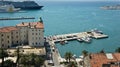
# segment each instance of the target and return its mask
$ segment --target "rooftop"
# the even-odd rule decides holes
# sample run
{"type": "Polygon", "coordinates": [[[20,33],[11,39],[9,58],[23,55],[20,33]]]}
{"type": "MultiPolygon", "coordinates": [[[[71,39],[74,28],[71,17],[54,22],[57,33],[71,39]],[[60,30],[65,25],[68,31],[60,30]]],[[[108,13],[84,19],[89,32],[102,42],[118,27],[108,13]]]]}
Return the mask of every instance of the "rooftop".
{"type": "Polygon", "coordinates": [[[0,28],[0,32],[8,32],[16,30],[19,30],[15,27],[11,26],[7,27],[0,28]]]}
{"type": "Polygon", "coordinates": [[[23,22],[19,24],[16,25],[19,26],[29,26],[31,28],[44,28],[44,27],[43,23],[39,22],[35,22],[27,23],[23,22]]]}
{"type": "Polygon", "coordinates": [[[102,53],[98,53],[94,54],[91,54],[90,57],[90,61],[91,67],[103,67],[103,65],[109,65],[111,67],[118,67],[118,61],[120,64],[120,53],[110,53],[106,54],[102,53]]]}

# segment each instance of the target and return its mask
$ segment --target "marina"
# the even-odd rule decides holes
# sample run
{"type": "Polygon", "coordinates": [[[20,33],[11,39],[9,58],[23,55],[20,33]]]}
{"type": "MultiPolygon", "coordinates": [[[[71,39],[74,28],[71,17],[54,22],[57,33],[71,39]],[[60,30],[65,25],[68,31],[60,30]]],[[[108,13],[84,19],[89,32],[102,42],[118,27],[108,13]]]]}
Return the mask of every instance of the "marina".
{"type": "Polygon", "coordinates": [[[101,31],[95,30],[93,31],[92,29],[91,31],[85,32],[73,33],[69,34],[57,35],[46,37],[47,42],[48,41],[51,41],[56,43],[60,42],[62,44],[68,43],[66,42],[72,40],[77,40],[81,42],[84,41],[82,42],[90,43],[92,38],[99,39],[103,38],[107,38],[109,36],[105,34],[104,35],[101,31]]]}

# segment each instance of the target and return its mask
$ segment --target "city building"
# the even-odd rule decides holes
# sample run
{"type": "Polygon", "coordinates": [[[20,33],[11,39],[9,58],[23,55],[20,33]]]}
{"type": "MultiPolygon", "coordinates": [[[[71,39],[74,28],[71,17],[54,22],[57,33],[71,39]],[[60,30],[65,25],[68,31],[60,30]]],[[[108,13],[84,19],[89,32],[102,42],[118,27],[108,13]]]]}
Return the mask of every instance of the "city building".
{"type": "Polygon", "coordinates": [[[42,19],[40,17],[40,21],[36,22],[25,22],[27,23],[23,22],[22,23],[15,25],[17,26],[13,26],[0,28],[0,47],[7,48],[11,47],[11,46],[26,45],[37,47],[40,46],[44,46],[44,27],[42,19]]]}
{"type": "Polygon", "coordinates": [[[89,59],[84,60],[86,61],[90,61],[89,62],[85,64],[87,67],[88,67],[87,65],[89,65],[89,66],[90,67],[120,67],[120,53],[94,53],[96,54],[91,54],[89,55],[89,59]]]}
{"type": "Polygon", "coordinates": [[[18,45],[20,42],[19,31],[16,27],[10,26],[11,27],[6,27],[0,28],[0,45],[1,43],[0,47],[7,48],[11,47],[9,46],[18,45]]]}

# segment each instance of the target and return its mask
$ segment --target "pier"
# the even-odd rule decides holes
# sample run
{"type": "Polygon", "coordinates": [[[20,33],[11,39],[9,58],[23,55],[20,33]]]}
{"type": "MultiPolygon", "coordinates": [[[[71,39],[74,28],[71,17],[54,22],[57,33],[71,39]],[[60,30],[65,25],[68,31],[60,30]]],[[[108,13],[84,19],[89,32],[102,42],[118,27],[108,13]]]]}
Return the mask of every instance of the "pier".
{"type": "Polygon", "coordinates": [[[12,18],[0,18],[0,20],[17,20],[28,19],[35,19],[35,17],[14,17],[12,18]]]}
{"type": "Polygon", "coordinates": [[[56,42],[54,43],[58,42],[63,41],[76,40],[82,38],[87,38],[85,39],[89,38],[93,38],[97,39],[106,38],[109,36],[105,34],[104,34],[100,31],[96,30],[90,30],[92,31],[84,32],[75,33],[67,34],[57,35],[46,37],[46,40],[56,42]]]}

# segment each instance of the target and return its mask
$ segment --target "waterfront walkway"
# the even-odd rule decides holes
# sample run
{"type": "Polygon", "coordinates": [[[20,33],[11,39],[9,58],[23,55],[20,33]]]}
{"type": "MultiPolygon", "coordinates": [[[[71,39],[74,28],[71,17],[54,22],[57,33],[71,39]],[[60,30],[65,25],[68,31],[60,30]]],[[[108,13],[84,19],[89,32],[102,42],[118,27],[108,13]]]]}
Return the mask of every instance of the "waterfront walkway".
{"type": "MultiPolygon", "coordinates": [[[[66,41],[73,40],[77,40],[77,39],[86,37],[91,38],[99,39],[100,38],[105,38],[109,36],[104,34],[100,31],[96,30],[90,30],[92,31],[85,32],[73,33],[69,34],[57,35],[46,37],[46,40],[49,44],[52,52],[53,64],[54,62],[54,67],[59,67],[63,67],[63,65],[61,66],[60,63],[60,62],[64,62],[65,60],[65,59],[61,57],[58,50],[55,46],[56,41],[57,42],[66,41]]],[[[79,62],[84,60],[80,58],[76,58],[76,61],[78,65],[78,67],[84,67],[80,65],[79,62]]]]}

